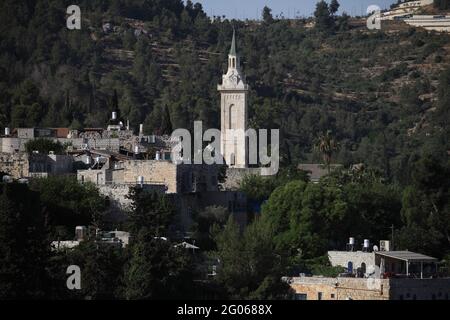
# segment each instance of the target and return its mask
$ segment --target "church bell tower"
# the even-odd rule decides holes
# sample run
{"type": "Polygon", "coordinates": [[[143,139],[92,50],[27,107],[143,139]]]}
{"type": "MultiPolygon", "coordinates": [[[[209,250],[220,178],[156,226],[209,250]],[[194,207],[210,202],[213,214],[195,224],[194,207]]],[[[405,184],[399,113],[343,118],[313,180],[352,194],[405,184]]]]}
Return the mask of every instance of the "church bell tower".
{"type": "Polygon", "coordinates": [[[236,41],[235,32],[233,31],[232,43],[228,57],[228,70],[226,74],[222,76],[222,84],[217,86],[221,96],[221,153],[227,165],[233,168],[244,168],[248,167],[248,144],[245,135],[247,128],[247,99],[249,87],[245,82],[245,77],[241,70],[239,56],[236,51],[236,41]]]}

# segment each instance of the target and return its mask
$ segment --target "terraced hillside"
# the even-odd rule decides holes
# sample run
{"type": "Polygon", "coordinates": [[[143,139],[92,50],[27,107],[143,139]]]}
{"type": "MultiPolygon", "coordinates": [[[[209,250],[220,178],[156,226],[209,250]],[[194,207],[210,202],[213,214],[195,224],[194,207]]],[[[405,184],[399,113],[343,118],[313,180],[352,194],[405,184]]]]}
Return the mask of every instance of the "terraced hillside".
{"type": "Polygon", "coordinates": [[[410,28],[399,22],[386,24],[381,31],[369,31],[364,26],[364,21],[340,17],[340,27],[330,33],[308,27],[308,21],[271,18],[267,21],[232,21],[207,17],[200,5],[184,5],[179,1],[149,1],[153,6],[141,7],[139,1],[119,1],[119,5],[106,5],[99,1],[82,1],[82,30],[69,31],[65,27],[65,1],[40,0],[35,3],[4,1],[0,8],[2,17],[0,67],[0,126],[41,126],[102,127],[107,120],[114,90],[118,92],[121,116],[129,120],[134,128],[143,122],[147,132],[162,132],[168,120],[172,127],[191,128],[194,120],[204,120],[204,127],[218,127],[219,102],[216,87],[224,70],[233,26],[237,29],[238,48],[251,90],[250,101],[250,122],[254,128],[280,128],[282,135],[282,160],[284,165],[320,160],[312,148],[320,132],[331,130],[342,146],[334,161],[347,165],[364,162],[377,168],[389,178],[404,181],[402,174],[421,152],[433,152],[443,156],[450,149],[448,127],[444,120],[448,114],[450,36],[410,28]],[[7,14],[12,11],[24,13],[20,15],[7,14]]]}

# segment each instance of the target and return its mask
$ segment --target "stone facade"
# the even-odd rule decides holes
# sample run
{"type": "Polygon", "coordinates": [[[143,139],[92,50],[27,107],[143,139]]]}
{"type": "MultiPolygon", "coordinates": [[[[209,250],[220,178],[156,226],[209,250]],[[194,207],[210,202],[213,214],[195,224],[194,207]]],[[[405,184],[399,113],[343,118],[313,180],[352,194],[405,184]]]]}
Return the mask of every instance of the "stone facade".
{"type": "Polygon", "coordinates": [[[435,299],[444,300],[448,300],[450,293],[450,279],[446,278],[426,279],[395,279],[397,278],[385,279],[349,278],[308,277],[295,277],[287,280],[293,290],[294,290],[296,299],[307,300],[415,300],[431,300],[435,299]]]}
{"type": "Polygon", "coordinates": [[[186,193],[209,192],[218,190],[218,183],[219,167],[211,165],[199,165],[175,164],[170,161],[158,160],[128,160],[115,163],[112,170],[108,161],[101,169],[78,170],[78,180],[82,182],[89,181],[97,185],[114,184],[136,185],[141,183],[145,185],[161,185],[166,187],[166,193],[186,193]]]}
{"type": "Polygon", "coordinates": [[[186,193],[172,194],[171,196],[176,207],[178,216],[177,219],[178,223],[177,228],[184,232],[190,231],[193,221],[194,214],[203,211],[206,207],[215,206],[224,207],[234,218],[241,228],[244,228],[247,223],[247,215],[246,213],[247,199],[244,193],[231,191],[226,192],[222,191],[209,191],[211,192],[193,193],[186,193]]]}
{"type": "Polygon", "coordinates": [[[449,300],[450,296],[450,279],[441,279],[390,279],[390,299],[393,300],[449,300]]]}
{"type": "MultiPolygon", "coordinates": [[[[98,187],[100,193],[108,198],[110,202],[110,206],[104,218],[106,222],[116,223],[125,221],[127,218],[127,212],[130,208],[132,201],[126,197],[129,193],[132,185],[116,184],[109,184],[107,185],[99,185],[98,187]]],[[[164,186],[156,185],[146,185],[142,187],[146,189],[161,193],[165,192],[164,186]]]]}
{"type": "Polygon", "coordinates": [[[350,270],[349,265],[351,265],[351,269],[355,272],[359,268],[366,269],[375,266],[375,252],[349,251],[328,251],[328,257],[330,262],[332,266],[341,266],[350,270]]]}
{"type": "Polygon", "coordinates": [[[221,188],[225,190],[238,190],[240,186],[241,181],[247,176],[250,175],[261,175],[261,168],[227,168],[226,171],[226,177],[225,181],[221,183],[221,188]]]}
{"type": "Polygon", "coordinates": [[[0,153],[0,171],[5,173],[16,179],[30,176],[29,175],[29,160],[27,154],[12,154],[0,153]]]}
{"type": "Polygon", "coordinates": [[[235,37],[233,33],[232,46],[228,57],[228,71],[222,78],[222,84],[218,86],[218,90],[221,94],[221,152],[226,163],[229,167],[244,168],[248,167],[248,147],[244,133],[247,129],[247,97],[249,88],[245,81],[245,77],[241,71],[239,57],[236,52],[235,37]],[[232,133],[241,133],[236,135],[232,133]]]}
{"type": "Polygon", "coordinates": [[[73,172],[73,160],[71,156],[61,155],[32,154],[30,155],[23,153],[15,153],[11,154],[7,153],[2,153],[0,156],[0,171],[6,173],[15,179],[33,177],[46,177],[50,175],[56,175],[69,174],[73,172]]]}
{"type": "Polygon", "coordinates": [[[20,152],[24,152],[25,150],[25,144],[31,139],[23,139],[15,137],[3,137],[1,138],[0,139],[0,152],[3,153],[8,153],[10,154],[20,152]]]}
{"type": "Polygon", "coordinates": [[[138,184],[138,177],[143,177],[143,184],[159,184],[166,185],[168,193],[175,193],[178,191],[177,184],[177,166],[171,162],[165,161],[147,160],[143,161],[135,160],[130,160],[119,163],[122,169],[123,167],[123,183],[128,184],[138,184]]]}

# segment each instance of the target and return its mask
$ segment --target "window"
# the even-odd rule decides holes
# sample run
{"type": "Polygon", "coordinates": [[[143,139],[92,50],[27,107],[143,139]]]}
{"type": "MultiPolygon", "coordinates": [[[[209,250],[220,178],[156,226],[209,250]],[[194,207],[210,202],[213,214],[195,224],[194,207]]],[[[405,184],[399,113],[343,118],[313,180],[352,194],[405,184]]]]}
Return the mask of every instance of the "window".
{"type": "Polygon", "coordinates": [[[335,298],[335,294],[332,294],[330,295],[332,300],[333,299],[335,298]]]}
{"type": "Polygon", "coordinates": [[[347,271],[350,273],[354,272],[353,271],[353,264],[350,260],[347,265],[347,271]]]}
{"type": "Polygon", "coordinates": [[[299,293],[301,294],[295,294],[294,299],[297,300],[307,300],[307,294],[299,293]]]}
{"type": "Polygon", "coordinates": [[[322,292],[318,292],[318,300],[322,300],[323,294],[322,292]]]}
{"type": "Polygon", "coordinates": [[[235,129],[237,126],[236,122],[237,112],[235,105],[231,104],[229,110],[229,129],[235,129]]]}

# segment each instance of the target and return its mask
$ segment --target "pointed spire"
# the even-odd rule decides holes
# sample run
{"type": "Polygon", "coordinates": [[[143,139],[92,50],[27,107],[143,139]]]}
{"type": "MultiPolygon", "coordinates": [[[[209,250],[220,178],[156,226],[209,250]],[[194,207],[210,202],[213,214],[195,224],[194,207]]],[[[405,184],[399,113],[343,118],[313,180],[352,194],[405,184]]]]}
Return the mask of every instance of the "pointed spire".
{"type": "Polygon", "coordinates": [[[233,27],[233,36],[230,50],[229,55],[236,56],[236,47],[235,34],[235,30],[233,27]]]}

